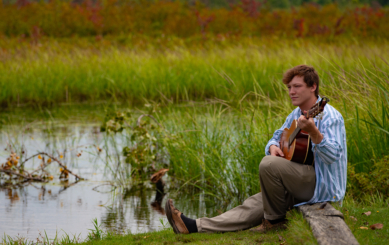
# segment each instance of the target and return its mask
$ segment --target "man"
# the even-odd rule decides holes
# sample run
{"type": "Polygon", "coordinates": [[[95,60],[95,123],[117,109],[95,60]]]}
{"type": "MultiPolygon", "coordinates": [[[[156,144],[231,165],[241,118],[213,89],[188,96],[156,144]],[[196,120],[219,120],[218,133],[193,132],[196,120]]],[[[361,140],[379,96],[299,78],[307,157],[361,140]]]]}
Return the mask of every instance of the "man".
{"type": "Polygon", "coordinates": [[[260,183],[262,192],[250,197],[241,205],[213,218],[200,218],[195,220],[188,218],[175,208],[171,199],[167,201],[165,208],[169,222],[173,228],[175,233],[214,232],[222,232],[242,230],[261,225],[250,230],[263,233],[272,230],[286,228],[285,216],[288,209],[298,205],[328,201],[341,201],[344,197],[346,188],[347,152],[345,129],[343,117],[335,108],[327,104],[324,109],[324,114],[321,120],[311,118],[307,119],[302,114],[311,108],[316,102],[320,101],[319,92],[319,76],[312,66],[300,65],[289,70],[284,74],[283,83],[287,85],[292,104],[297,107],[287,118],[282,127],[274,132],[273,136],[268,143],[265,150],[266,156],[262,160],[259,166],[260,183]],[[311,139],[314,162],[312,166],[293,162],[285,159],[279,145],[280,137],[285,128],[290,128],[291,124],[294,119],[298,120],[297,124],[299,128],[308,133],[311,139]]]}

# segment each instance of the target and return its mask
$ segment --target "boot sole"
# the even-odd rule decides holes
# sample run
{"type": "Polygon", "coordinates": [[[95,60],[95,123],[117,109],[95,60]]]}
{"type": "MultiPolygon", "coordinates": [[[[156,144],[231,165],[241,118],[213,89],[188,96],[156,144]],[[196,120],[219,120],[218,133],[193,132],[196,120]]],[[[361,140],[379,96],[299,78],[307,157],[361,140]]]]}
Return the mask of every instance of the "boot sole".
{"type": "Polygon", "coordinates": [[[180,234],[180,233],[176,226],[172,217],[172,212],[169,204],[171,199],[168,199],[165,205],[165,209],[166,215],[168,219],[168,221],[172,227],[175,234],[180,234]]]}

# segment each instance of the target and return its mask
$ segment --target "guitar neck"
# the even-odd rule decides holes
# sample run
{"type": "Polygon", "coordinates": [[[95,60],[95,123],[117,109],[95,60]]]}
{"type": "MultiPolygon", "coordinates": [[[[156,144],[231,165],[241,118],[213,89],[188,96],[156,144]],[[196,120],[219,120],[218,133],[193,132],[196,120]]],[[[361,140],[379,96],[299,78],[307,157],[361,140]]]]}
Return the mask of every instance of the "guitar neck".
{"type": "Polygon", "coordinates": [[[291,145],[293,141],[296,137],[297,135],[301,130],[299,127],[296,127],[296,128],[290,136],[288,142],[289,140],[289,145],[291,145]]]}

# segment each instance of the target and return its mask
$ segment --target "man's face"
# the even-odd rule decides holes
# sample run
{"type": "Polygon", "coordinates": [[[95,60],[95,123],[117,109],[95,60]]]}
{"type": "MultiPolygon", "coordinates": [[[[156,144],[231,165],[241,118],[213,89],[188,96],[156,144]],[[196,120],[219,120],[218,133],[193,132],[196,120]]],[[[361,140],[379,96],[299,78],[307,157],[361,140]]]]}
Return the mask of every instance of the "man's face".
{"type": "Polygon", "coordinates": [[[295,76],[289,83],[287,86],[288,87],[289,95],[294,106],[302,106],[307,103],[311,102],[313,95],[316,99],[315,93],[316,87],[315,83],[312,87],[308,87],[306,83],[304,82],[303,77],[299,76],[295,76]]]}

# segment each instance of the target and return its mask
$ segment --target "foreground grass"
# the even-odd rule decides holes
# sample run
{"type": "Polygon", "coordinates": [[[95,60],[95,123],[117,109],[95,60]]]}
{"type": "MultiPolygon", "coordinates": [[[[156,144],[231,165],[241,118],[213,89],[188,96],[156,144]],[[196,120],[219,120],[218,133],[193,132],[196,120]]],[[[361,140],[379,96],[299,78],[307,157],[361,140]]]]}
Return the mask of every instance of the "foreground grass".
{"type": "MultiPolygon", "coordinates": [[[[287,230],[283,231],[276,231],[265,234],[259,234],[248,231],[229,232],[227,233],[203,234],[176,235],[171,228],[165,229],[161,231],[148,233],[121,235],[108,235],[102,240],[94,240],[88,241],[82,244],[181,244],[275,244],[318,244],[315,239],[308,224],[301,214],[294,210],[286,214],[289,221],[287,230]]],[[[389,217],[389,199],[385,199],[381,196],[378,195],[374,196],[366,196],[361,202],[356,202],[350,197],[346,197],[343,206],[333,205],[344,214],[346,223],[360,244],[389,244],[389,220],[386,218],[389,217]],[[382,230],[361,229],[361,227],[368,227],[379,222],[384,225],[382,230]],[[367,217],[364,213],[371,210],[371,215],[367,217]]]]}
{"type": "Polygon", "coordinates": [[[346,224],[347,224],[352,232],[359,242],[361,244],[389,244],[389,198],[385,199],[384,197],[380,196],[367,196],[361,202],[356,202],[350,198],[346,198],[343,206],[341,207],[338,206],[337,209],[341,211],[344,215],[346,224]],[[360,227],[369,227],[372,225],[378,223],[383,224],[383,229],[379,230],[364,229],[360,227]],[[363,213],[369,212],[367,211],[371,211],[371,215],[367,216],[363,213]]]}
{"type": "MultiPolygon", "coordinates": [[[[244,231],[221,233],[198,233],[186,235],[176,235],[167,223],[165,228],[160,231],[135,234],[116,234],[108,232],[104,233],[99,227],[96,219],[95,230],[91,231],[86,241],[80,243],[78,239],[67,236],[57,239],[44,238],[40,243],[45,244],[110,244],[224,244],[310,244],[318,244],[307,222],[295,209],[287,213],[288,225],[288,229],[283,231],[273,231],[266,234],[253,233],[248,230],[244,231]]],[[[371,245],[385,244],[389,243],[389,211],[389,198],[385,199],[382,195],[365,196],[362,201],[356,202],[348,195],[345,199],[343,206],[333,204],[334,207],[341,211],[344,215],[346,223],[360,244],[367,244],[371,245]],[[383,229],[378,230],[364,229],[360,227],[368,227],[373,224],[383,223],[383,229]],[[367,216],[362,214],[371,210],[371,215],[367,216]]],[[[9,237],[1,239],[0,244],[32,244],[32,242],[22,238],[14,238],[9,237]]]]}
{"type": "Polygon", "coordinates": [[[98,241],[94,240],[83,243],[84,244],[260,244],[317,244],[307,223],[299,213],[292,211],[288,216],[289,222],[289,229],[285,231],[273,232],[266,234],[260,234],[251,232],[248,230],[244,231],[221,233],[205,234],[207,233],[200,233],[185,235],[176,235],[171,228],[156,232],[148,233],[121,235],[109,235],[102,240],[98,241]]]}
{"type": "MultiPolygon", "coordinates": [[[[259,234],[245,231],[210,234],[200,234],[176,235],[171,228],[160,231],[148,233],[121,235],[107,235],[103,240],[91,240],[82,244],[181,244],[270,244],[318,244],[315,239],[308,224],[301,214],[294,210],[286,214],[289,221],[287,230],[276,232],[276,231],[265,234],[259,234]]],[[[360,244],[389,244],[389,220],[386,218],[389,217],[389,199],[385,199],[379,196],[367,196],[360,202],[356,202],[350,197],[346,197],[343,206],[333,205],[344,214],[346,223],[360,244]],[[366,227],[379,223],[384,225],[382,230],[361,229],[361,227],[366,227]],[[367,216],[362,214],[371,210],[371,215],[367,216]]]]}

